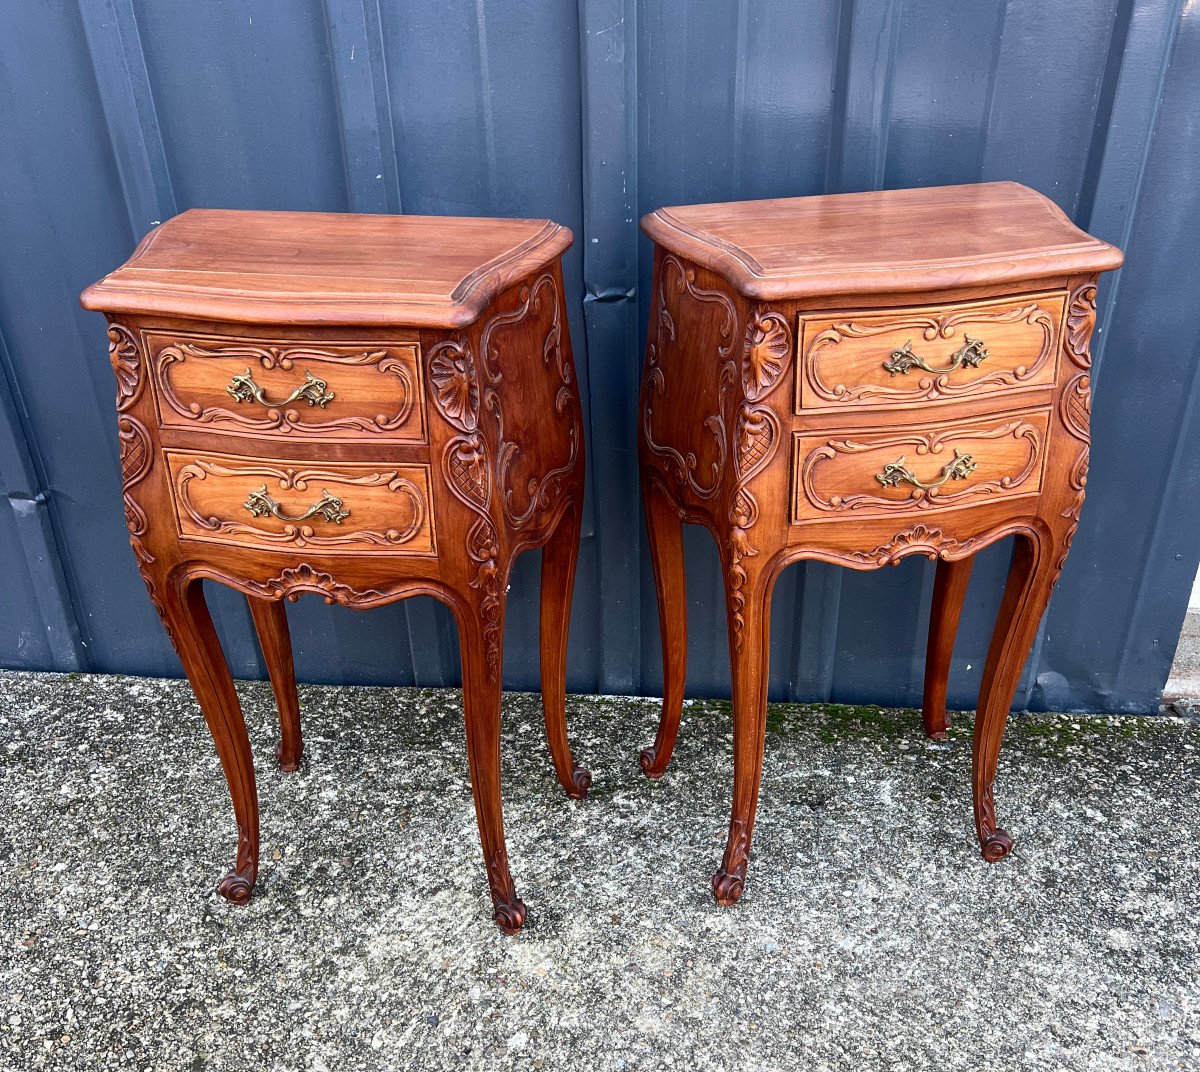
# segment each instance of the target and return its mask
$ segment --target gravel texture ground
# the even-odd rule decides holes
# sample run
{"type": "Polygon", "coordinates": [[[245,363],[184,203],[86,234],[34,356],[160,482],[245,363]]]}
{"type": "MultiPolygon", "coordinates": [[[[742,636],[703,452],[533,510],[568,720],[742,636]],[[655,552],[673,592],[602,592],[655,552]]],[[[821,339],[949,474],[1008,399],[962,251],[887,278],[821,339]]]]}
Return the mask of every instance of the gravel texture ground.
{"type": "Polygon", "coordinates": [[[1163,701],[1185,708],[1200,705],[1200,609],[1189,609],[1186,615],[1170,676],[1164,691],[1163,701]]]}
{"type": "Polygon", "coordinates": [[[364,1070],[387,1069],[964,1069],[1200,1069],[1200,857],[1195,779],[1200,723],[1192,718],[1015,717],[1001,761],[997,807],[1018,848],[1007,862],[986,866],[975,849],[968,790],[970,717],[960,717],[946,744],[925,742],[916,713],[869,708],[773,707],[760,818],[746,895],[735,909],[718,909],[708,891],[726,828],[732,745],[727,704],[689,703],[673,768],[656,784],[642,778],[635,757],[650,738],[657,705],[641,700],[572,697],[568,708],[576,754],[597,776],[590,799],[572,804],[553,782],[535,695],[505,696],[503,769],[512,869],[531,916],[521,937],[506,939],[491,922],[467,777],[458,692],[304,687],[307,758],[296,775],[273,766],[274,710],[266,685],[240,686],[259,767],[264,863],[254,903],[235,909],[213,892],[233,853],[232,817],[218,763],[187,685],[177,681],[0,673],[0,1069],[364,1070]]]}

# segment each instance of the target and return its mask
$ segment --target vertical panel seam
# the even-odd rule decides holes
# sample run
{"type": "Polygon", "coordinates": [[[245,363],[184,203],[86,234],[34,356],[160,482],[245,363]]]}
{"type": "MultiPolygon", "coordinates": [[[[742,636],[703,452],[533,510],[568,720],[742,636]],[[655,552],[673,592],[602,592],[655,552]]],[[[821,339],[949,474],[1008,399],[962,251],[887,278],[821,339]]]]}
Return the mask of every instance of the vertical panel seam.
{"type": "MultiPolygon", "coordinates": [[[[1196,409],[1197,387],[1200,382],[1200,346],[1193,346],[1185,404],[1181,419],[1175,424],[1169,463],[1159,484],[1156,495],[1155,523],[1144,541],[1142,551],[1134,560],[1140,564],[1135,595],[1123,634],[1127,638],[1131,636],[1145,602],[1150,572],[1148,564],[1155,561],[1164,528],[1162,504],[1167,499],[1180,471],[1186,447],[1191,445],[1188,435],[1196,409]]],[[[1118,684],[1123,676],[1133,644],[1124,643],[1113,679],[1115,693],[1120,691],[1118,684]]]]}
{"type": "Polygon", "coordinates": [[[888,50],[883,83],[880,88],[880,98],[877,105],[878,111],[874,168],[873,189],[878,190],[883,188],[886,179],[887,151],[890,136],[892,103],[899,44],[899,23],[904,0],[889,0],[887,22],[888,50]]]}
{"type": "MultiPolygon", "coordinates": [[[[1124,198],[1128,207],[1120,227],[1120,234],[1111,240],[1121,249],[1125,249],[1130,241],[1162,100],[1164,86],[1182,15],[1182,7],[1190,0],[1172,0],[1168,32],[1164,34],[1159,66],[1155,76],[1149,112],[1146,116],[1137,161],[1124,198]]],[[[1108,279],[1107,293],[1099,313],[1093,348],[1093,378],[1098,382],[1110,325],[1124,270],[1119,268],[1108,279]]],[[[1098,169],[1097,189],[1091,212],[1093,216],[1096,204],[1100,202],[1104,184],[1104,158],[1098,169]]],[[[1090,217],[1086,224],[1088,230],[1095,230],[1093,221],[1090,217]]],[[[1114,112],[1120,93],[1119,86],[1114,95],[1114,112]]],[[[1107,156],[1108,141],[1106,137],[1104,156],[1107,156]]]]}
{"type": "Polygon", "coordinates": [[[404,200],[394,112],[392,102],[389,67],[383,31],[383,19],[378,0],[363,0],[364,4],[370,4],[373,11],[373,25],[368,21],[367,31],[374,36],[379,66],[378,80],[372,79],[373,89],[380,83],[382,88],[382,103],[376,98],[376,109],[377,121],[386,128],[388,135],[386,147],[381,141],[381,155],[385,156],[384,164],[386,172],[390,167],[391,177],[390,184],[394,198],[395,213],[403,213],[404,200]]]}
{"type": "Polygon", "coordinates": [[[114,162],[120,180],[131,230],[136,242],[150,227],[176,214],[177,208],[169,164],[136,17],[130,0],[108,0],[106,7],[113,21],[106,25],[102,6],[80,0],[79,11],[114,162]],[[122,127],[137,134],[136,159],[129,160],[122,150],[130,147],[129,140],[120,134],[122,127]],[[112,62],[106,51],[115,48],[121,61],[121,77],[110,73],[112,62]],[[149,196],[154,206],[141,203],[149,196]]]}
{"type": "MultiPolygon", "coordinates": [[[[80,606],[62,549],[65,545],[54,499],[50,492],[44,464],[32,433],[27,411],[18,386],[4,334],[0,328],[0,389],[5,396],[0,402],[0,416],[12,441],[14,461],[21,469],[23,498],[44,515],[36,548],[28,547],[29,526],[18,524],[18,534],[27,562],[43,556],[50,583],[43,588],[31,574],[43,626],[50,635],[47,640],[55,669],[62,671],[90,669],[88,648],[78,610],[80,606]],[[53,620],[47,622],[45,611],[48,603],[53,620]]],[[[5,476],[15,523],[20,521],[16,504],[11,501],[12,486],[11,472],[5,476]]]]}
{"type": "Polygon", "coordinates": [[[486,27],[485,0],[475,0],[476,30],[477,48],[479,60],[479,94],[480,110],[483,121],[484,147],[487,165],[487,178],[490,204],[495,205],[497,198],[497,161],[495,141],[495,126],[492,102],[490,96],[490,62],[486,27]]]}

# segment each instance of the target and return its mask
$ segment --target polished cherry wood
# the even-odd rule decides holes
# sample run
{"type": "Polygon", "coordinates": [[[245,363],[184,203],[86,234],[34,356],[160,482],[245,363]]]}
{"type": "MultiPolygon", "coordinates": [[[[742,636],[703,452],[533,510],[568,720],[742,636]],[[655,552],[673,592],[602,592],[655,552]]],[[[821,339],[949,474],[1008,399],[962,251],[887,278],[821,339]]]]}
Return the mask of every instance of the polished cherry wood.
{"type": "Polygon", "coordinates": [[[1122,264],[1120,251],[1077,230],[1051,201],[1015,183],[991,184],[659,209],[641,222],[656,245],[651,312],[640,402],[641,482],[662,627],[665,696],[657,738],[639,757],[648,776],[662,776],[676,741],[684,689],[686,630],[682,521],[704,524],[717,539],[723,567],[732,674],[734,761],[732,812],[724,858],[712,884],[718,902],[733,904],[744,888],[762,772],[772,584],[784,567],[803,558],[873,570],[918,553],[937,562],[926,671],[924,726],[930,737],[945,737],[947,676],[974,553],[1004,537],[1016,537],[1012,566],[984,672],[974,736],[972,785],[976,830],[984,859],[996,862],[1012,849],[1012,839],[996,822],[993,785],[1003,732],[1018,679],[1079,521],[1088,469],[1091,336],[1098,274],[1122,264]]]}
{"type": "Polygon", "coordinates": [[[521,927],[527,911],[515,891],[505,848],[499,769],[501,672],[505,602],[512,562],[524,550],[543,546],[541,660],[546,731],[555,770],[568,796],[584,797],[592,777],[572,760],[565,724],[565,650],[584,495],[582,416],[568,330],[560,261],[572,235],[550,221],[458,219],[192,210],[150,232],[128,263],[84,292],[83,305],[108,315],[109,351],[116,377],[125,514],[138,567],[196,692],[229,783],[238,833],[236,863],[218,889],[235,904],[249,901],[257,878],[259,834],[254,765],[237,696],[203,597],[202,579],[221,582],[246,594],[281,718],[278,763],[287,771],[299,766],[304,748],[284,600],[313,592],[329,602],[367,609],[418,593],[449,605],[460,627],[468,759],[495,920],[510,934],[521,927]]]}
{"type": "MultiPolygon", "coordinates": [[[[733,290],[752,300],[795,300],[802,289],[805,299],[869,297],[889,306],[886,297],[919,294],[983,284],[1011,284],[1109,270],[1121,264],[1120,252],[1077,229],[1055,204],[1015,182],[999,182],[945,187],[714,204],[659,209],[643,218],[642,229],[659,245],[724,277],[733,290]]],[[[1010,294],[1026,289],[1009,287],[1010,294]]]]}

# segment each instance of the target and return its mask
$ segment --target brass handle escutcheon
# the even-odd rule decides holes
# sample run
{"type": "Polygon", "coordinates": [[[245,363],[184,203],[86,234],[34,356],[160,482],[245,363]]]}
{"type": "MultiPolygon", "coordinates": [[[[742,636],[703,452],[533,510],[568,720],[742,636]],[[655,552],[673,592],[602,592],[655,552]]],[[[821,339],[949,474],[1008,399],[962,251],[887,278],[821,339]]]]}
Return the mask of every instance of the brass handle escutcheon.
{"type": "Polygon", "coordinates": [[[965,479],[978,467],[971,454],[955,451],[955,458],[945,465],[937,478],[928,482],[923,482],[906,467],[904,456],[886,465],[880,473],[876,474],[876,480],[885,487],[897,487],[902,483],[907,483],[918,489],[926,490],[935,489],[952,480],[965,479]]]}
{"type": "Polygon", "coordinates": [[[250,493],[244,505],[251,514],[257,517],[273,516],[287,522],[300,522],[320,514],[325,521],[339,524],[350,515],[350,510],[344,509],[342,500],[323,489],[323,496],[304,513],[297,515],[288,515],[283,512],[280,505],[268,494],[267,486],[264,485],[259,489],[250,493]]]}
{"type": "Polygon", "coordinates": [[[891,375],[906,374],[912,368],[918,368],[933,374],[947,374],[961,367],[977,367],[988,357],[989,352],[982,340],[964,335],[964,345],[951,356],[950,364],[942,368],[931,367],[924,359],[913,353],[911,340],[901,348],[893,351],[889,358],[883,362],[883,366],[891,375]]]}
{"type": "Polygon", "coordinates": [[[266,398],[263,388],[254,381],[249,366],[244,373],[234,375],[226,391],[239,403],[253,401],[270,408],[277,408],[286,406],[302,398],[306,400],[310,406],[316,405],[322,408],[335,397],[333,392],[328,391],[328,382],[306,370],[304,383],[298,387],[286,398],[276,401],[271,401],[266,398]]]}

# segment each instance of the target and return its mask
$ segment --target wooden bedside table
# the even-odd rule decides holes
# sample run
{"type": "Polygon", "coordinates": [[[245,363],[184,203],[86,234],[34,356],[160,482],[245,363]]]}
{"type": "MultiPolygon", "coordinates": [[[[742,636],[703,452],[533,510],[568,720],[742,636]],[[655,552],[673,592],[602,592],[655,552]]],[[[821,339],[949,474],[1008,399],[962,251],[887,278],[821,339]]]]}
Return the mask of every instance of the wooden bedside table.
{"type": "Polygon", "coordinates": [[[583,500],[583,447],[581,413],[563,297],[560,257],[573,241],[569,230],[547,221],[192,210],[148,234],[126,265],[84,292],[83,306],[106,313],[117,395],[125,512],[137,563],[205,714],[228,781],[238,828],[237,862],[218,889],[235,904],[249,901],[256,880],[259,848],[258,806],[253,764],[243,717],[199,581],[208,577],[247,595],[279,707],[282,731],[278,757],[284,769],[296,769],[302,747],[287,620],[280,600],[308,592],[347,606],[369,608],[415,594],[432,595],[452,608],[461,636],[468,759],[495,919],[509,933],[521,928],[526,910],[513,888],[504,839],[499,776],[501,661],[506,589],[514,557],[542,544],[541,669],[547,736],[558,776],[569,796],[584,797],[592,777],[571,760],[564,717],[566,640],[583,500]]]}
{"type": "Polygon", "coordinates": [[[974,737],[972,786],[976,827],[984,859],[997,862],[1012,849],[1012,838],[996,824],[992,780],[1014,689],[1080,517],[1088,466],[1090,335],[1095,321],[1096,274],[1122,264],[1121,252],[1079,231],[1050,200],[1016,183],[989,184],[659,209],[641,221],[656,245],[651,315],[640,403],[642,484],[664,641],[664,704],[656,741],[640,757],[647,775],[660,777],[673,749],[680,717],[687,654],[681,520],[704,524],[717,539],[723,565],[732,668],[734,775],[732,818],[723,862],[712,883],[717,901],[732,904],[743,892],[763,763],[770,599],[773,582],[785,565],[805,558],[871,570],[919,553],[937,561],[923,715],[927,734],[945,736],[946,677],[973,554],[1005,536],[1016,536],[1014,557],[982,680],[974,737]]]}

